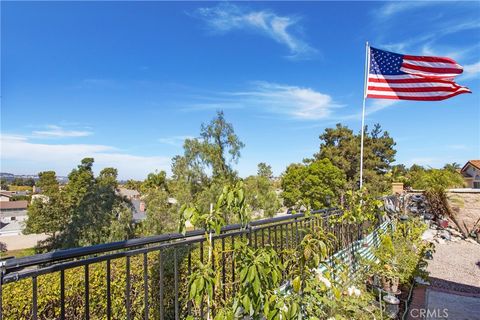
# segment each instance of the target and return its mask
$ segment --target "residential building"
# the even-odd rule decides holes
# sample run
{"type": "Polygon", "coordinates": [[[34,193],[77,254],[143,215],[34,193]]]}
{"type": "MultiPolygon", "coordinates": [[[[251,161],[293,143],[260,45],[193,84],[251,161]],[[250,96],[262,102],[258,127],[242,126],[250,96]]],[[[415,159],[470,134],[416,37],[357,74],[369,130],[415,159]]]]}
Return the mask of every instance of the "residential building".
{"type": "Polygon", "coordinates": [[[137,190],[124,188],[118,188],[117,192],[118,192],[119,195],[128,199],[131,200],[137,199],[137,201],[140,197],[140,193],[137,190]]]}
{"type": "Polygon", "coordinates": [[[27,211],[28,201],[21,200],[23,201],[0,201],[0,235],[11,234],[21,234],[24,227],[24,222],[27,218],[27,211]]]}
{"type": "Polygon", "coordinates": [[[466,184],[468,189],[469,188],[480,189],[480,160],[469,160],[463,167],[460,172],[464,178],[466,184]]]}
{"type": "Polygon", "coordinates": [[[0,191],[0,201],[10,201],[11,197],[13,196],[13,192],[7,191],[2,191],[4,190],[0,191]]]}

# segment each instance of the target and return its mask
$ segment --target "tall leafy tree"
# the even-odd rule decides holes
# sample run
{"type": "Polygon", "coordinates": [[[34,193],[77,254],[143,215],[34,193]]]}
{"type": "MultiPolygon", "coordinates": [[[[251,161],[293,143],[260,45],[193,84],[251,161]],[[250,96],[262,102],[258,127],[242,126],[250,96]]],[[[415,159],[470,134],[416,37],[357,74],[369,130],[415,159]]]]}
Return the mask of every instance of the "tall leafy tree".
{"type": "Polygon", "coordinates": [[[247,203],[251,206],[253,213],[257,215],[261,213],[263,217],[272,217],[277,213],[281,206],[280,200],[276,192],[274,183],[272,180],[273,174],[270,166],[265,163],[259,163],[258,168],[257,175],[247,177],[244,182],[247,203]]]}
{"type": "Polygon", "coordinates": [[[308,161],[304,164],[292,164],[288,167],[282,177],[282,197],[286,206],[297,208],[304,206],[314,209],[319,209],[330,206],[334,206],[338,204],[341,195],[346,184],[345,174],[339,168],[332,164],[330,160],[325,158],[325,159],[313,161],[308,161]]]}
{"type": "Polygon", "coordinates": [[[40,187],[42,191],[42,196],[34,198],[27,210],[28,218],[26,222],[24,233],[27,234],[38,233],[45,233],[51,237],[51,241],[55,242],[57,236],[64,228],[68,221],[68,217],[67,213],[68,207],[64,200],[63,193],[60,188],[54,171],[39,172],[39,180],[37,183],[40,187]]]}
{"type": "Polygon", "coordinates": [[[258,164],[257,175],[268,179],[272,179],[273,178],[273,174],[271,166],[263,162],[262,162],[258,164]]]}
{"type": "Polygon", "coordinates": [[[207,124],[202,124],[199,138],[186,139],[184,143],[184,155],[174,157],[172,164],[172,179],[168,183],[172,196],[177,199],[181,203],[188,203],[197,205],[204,211],[208,211],[211,203],[214,203],[223,189],[224,185],[235,182],[238,178],[233,166],[240,157],[240,151],[244,146],[235,132],[232,124],[227,122],[222,111],[219,111],[214,119],[207,124]]]}
{"type": "Polygon", "coordinates": [[[231,165],[237,162],[240,157],[240,151],[244,146],[234,131],[232,124],[226,121],[223,111],[219,111],[214,119],[208,124],[202,124],[200,135],[200,139],[187,139],[184,144],[185,156],[191,166],[199,165],[203,165],[211,169],[214,178],[218,177],[227,178],[234,176],[234,172],[231,165]]]}
{"type": "MultiPolygon", "coordinates": [[[[352,130],[338,123],[335,128],[327,128],[324,133],[320,136],[321,143],[319,152],[315,155],[315,159],[320,159],[327,158],[336,166],[342,170],[346,175],[349,188],[353,189],[356,188],[359,181],[360,165],[360,133],[354,134],[352,130]]],[[[364,181],[368,189],[373,193],[381,193],[387,191],[389,187],[389,181],[387,173],[389,172],[391,164],[395,159],[396,150],[394,149],[395,143],[386,130],[384,133],[379,124],[375,124],[373,130],[369,132],[367,126],[365,129],[364,144],[364,181]]]]}

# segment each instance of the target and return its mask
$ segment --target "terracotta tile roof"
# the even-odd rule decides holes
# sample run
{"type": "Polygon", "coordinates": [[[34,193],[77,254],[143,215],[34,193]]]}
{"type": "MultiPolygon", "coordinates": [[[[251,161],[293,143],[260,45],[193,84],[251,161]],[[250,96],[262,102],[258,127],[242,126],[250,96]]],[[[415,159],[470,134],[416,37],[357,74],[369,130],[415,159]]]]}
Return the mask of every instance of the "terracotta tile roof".
{"type": "Polygon", "coordinates": [[[470,160],[462,167],[461,172],[462,174],[469,164],[479,170],[480,170],[480,160],[470,160]]]}
{"type": "Polygon", "coordinates": [[[26,209],[29,201],[23,200],[19,201],[0,201],[0,210],[9,209],[26,209]]]}

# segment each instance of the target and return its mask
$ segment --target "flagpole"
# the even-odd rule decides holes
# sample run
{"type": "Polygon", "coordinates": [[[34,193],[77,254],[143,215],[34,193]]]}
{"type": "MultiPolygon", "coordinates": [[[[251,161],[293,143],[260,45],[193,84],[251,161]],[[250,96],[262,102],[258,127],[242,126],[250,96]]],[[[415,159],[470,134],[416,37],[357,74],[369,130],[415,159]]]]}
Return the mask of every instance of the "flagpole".
{"type": "Polygon", "coordinates": [[[363,183],[363,163],[364,143],[364,139],[365,117],[365,107],[367,92],[367,88],[370,58],[369,45],[367,40],[366,45],[365,69],[364,82],[364,90],[363,99],[362,114],[361,135],[360,158],[360,178],[359,185],[360,189],[362,189],[363,183]]]}

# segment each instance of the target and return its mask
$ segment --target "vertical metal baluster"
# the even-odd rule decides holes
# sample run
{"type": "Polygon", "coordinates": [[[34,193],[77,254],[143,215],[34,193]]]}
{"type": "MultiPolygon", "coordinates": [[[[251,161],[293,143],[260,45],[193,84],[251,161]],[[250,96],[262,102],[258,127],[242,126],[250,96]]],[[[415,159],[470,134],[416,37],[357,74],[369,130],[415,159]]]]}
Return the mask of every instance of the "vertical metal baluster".
{"type": "Polygon", "coordinates": [[[222,279],[223,297],[224,301],[226,298],[226,270],[225,261],[225,239],[226,238],[222,237],[222,279]]]}
{"type": "Polygon", "coordinates": [[[33,294],[32,300],[33,305],[32,314],[32,318],[35,320],[37,319],[38,304],[37,295],[37,277],[35,276],[32,277],[33,291],[32,295],[33,294]]]}
{"type": "MultiPolygon", "coordinates": [[[[191,245],[188,249],[188,276],[190,276],[192,272],[192,257],[191,250],[192,252],[192,248],[191,245]]],[[[191,315],[192,301],[189,299],[187,303],[187,311],[188,315],[191,315]]]]}
{"type": "Polygon", "coordinates": [[[85,274],[85,319],[88,320],[90,317],[89,310],[90,312],[89,303],[89,266],[87,263],[84,268],[85,274]]]}
{"type": "Polygon", "coordinates": [[[164,285],[163,272],[164,274],[163,255],[162,250],[160,250],[159,253],[159,286],[160,284],[159,291],[159,306],[160,320],[164,320],[164,285]]]}
{"type": "Polygon", "coordinates": [[[4,266],[3,263],[0,266],[0,320],[3,320],[3,302],[2,304],[3,298],[3,279],[5,264],[4,266]]]}
{"type": "Polygon", "coordinates": [[[257,237],[257,229],[255,229],[251,231],[254,233],[254,246],[256,250],[258,248],[257,237]]]}
{"type": "Polygon", "coordinates": [[[274,229],[274,240],[275,244],[274,246],[275,250],[279,251],[278,250],[278,242],[277,231],[277,227],[275,224],[274,229]]]}
{"type": "Polygon", "coordinates": [[[271,246],[272,245],[271,234],[271,227],[268,227],[268,242],[271,246]]]}
{"type": "Polygon", "coordinates": [[[109,260],[107,260],[106,269],[106,274],[107,286],[106,290],[107,298],[107,320],[110,320],[111,318],[111,261],[109,260]]]}
{"type": "MultiPolygon", "coordinates": [[[[212,239],[211,243],[212,247],[211,261],[212,267],[212,271],[213,269],[216,273],[215,266],[215,257],[214,259],[215,253],[214,255],[215,249],[215,241],[212,237],[212,239]]],[[[212,296],[214,300],[215,298],[215,284],[213,284],[212,287],[212,296]]],[[[215,309],[213,308],[211,308],[212,315],[215,316],[215,309]]]]}
{"type": "Polygon", "coordinates": [[[290,249],[290,243],[288,239],[288,227],[290,224],[291,223],[287,223],[286,225],[285,223],[285,248],[290,249]]]}
{"type": "Polygon", "coordinates": [[[291,246],[292,248],[296,248],[295,237],[294,224],[293,222],[289,225],[291,225],[291,246]]]}
{"type": "Polygon", "coordinates": [[[281,260],[283,264],[283,241],[284,243],[283,238],[283,225],[280,225],[280,244],[281,260]]]}
{"type": "MultiPolygon", "coordinates": [[[[203,263],[204,259],[204,253],[203,240],[201,240],[200,243],[200,262],[203,263]]],[[[204,318],[204,307],[203,298],[200,304],[200,312],[201,318],[204,318]]]]}
{"type": "Polygon", "coordinates": [[[130,283],[130,258],[128,255],[126,258],[126,287],[125,291],[126,301],[126,316],[128,320],[130,319],[131,308],[130,303],[130,290],[131,292],[130,283]]]}
{"type": "Polygon", "coordinates": [[[64,270],[62,269],[60,273],[60,294],[61,312],[60,319],[63,320],[65,319],[65,279],[64,270]]]}
{"type": "Polygon", "coordinates": [[[296,237],[296,243],[297,247],[299,243],[299,233],[298,226],[298,222],[296,219],[295,221],[296,237]]]}
{"type": "Polygon", "coordinates": [[[0,266],[0,320],[3,320],[3,302],[2,304],[3,298],[3,281],[4,265],[0,266]]]}
{"type": "Polygon", "coordinates": [[[143,253],[143,270],[144,290],[144,294],[145,320],[149,320],[149,312],[148,293],[148,264],[147,253],[143,253]]]}
{"type": "Polygon", "coordinates": [[[233,234],[231,237],[232,259],[231,257],[232,278],[232,281],[231,279],[232,285],[232,296],[235,296],[235,284],[234,286],[235,280],[235,262],[234,247],[235,249],[234,240],[235,242],[233,234]]]}
{"type": "Polygon", "coordinates": [[[175,295],[175,320],[179,320],[179,289],[178,268],[178,262],[177,249],[178,248],[174,247],[174,275],[175,295]]]}
{"type": "Polygon", "coordinates": [[[262,227],[261,230],[262,246],[263,248],[265,245],[265,238],[264,231],[264,227],[262,227]]]}

